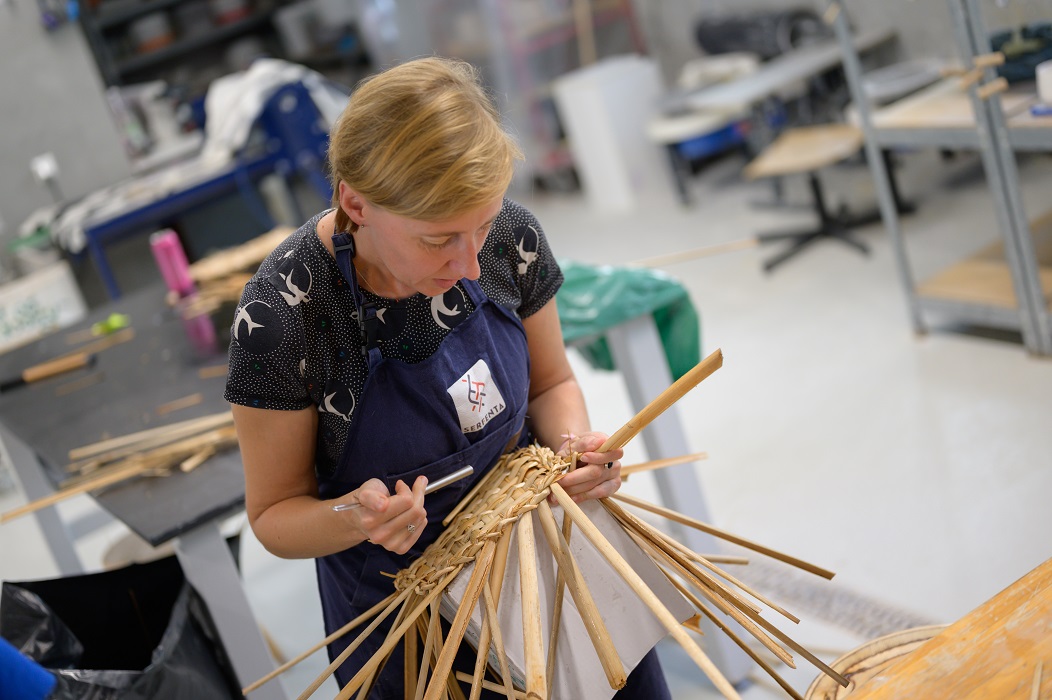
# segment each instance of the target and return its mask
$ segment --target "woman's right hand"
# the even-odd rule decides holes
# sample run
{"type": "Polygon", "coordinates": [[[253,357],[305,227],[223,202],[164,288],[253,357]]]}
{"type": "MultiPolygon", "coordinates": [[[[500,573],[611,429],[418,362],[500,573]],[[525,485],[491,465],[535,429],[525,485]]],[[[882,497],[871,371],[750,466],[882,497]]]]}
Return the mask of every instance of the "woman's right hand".
{"type": "Polygon", "coordinates": [[[361,506],[341,514],[352,519],[353,526],[361,532],[365,539],[398,554],[405,554],[418,540],[427,524],[427,515],[424,506],[424,492],[428,482],[426,477],[418,476],[411,490],[401,479],[395,484],[395,495],[391,494],[384,483],[378,479],[370,479],[351,494],[361,506]]]}

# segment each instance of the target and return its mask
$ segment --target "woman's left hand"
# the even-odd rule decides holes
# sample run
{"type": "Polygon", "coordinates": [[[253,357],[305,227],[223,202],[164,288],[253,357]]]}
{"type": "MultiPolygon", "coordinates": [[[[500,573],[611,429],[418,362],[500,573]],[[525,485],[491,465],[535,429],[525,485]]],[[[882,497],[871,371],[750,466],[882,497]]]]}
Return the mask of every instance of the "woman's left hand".
{"type": "Polygon", "coordinates": [[[575,451],[579,453],[578,462],[575,469],[569,472],[559,480],[560,486],[577,502],[608,497],[614,494],[621,486],[620,470],[621,466],[620,460],[623,455],[623,449],[617,449],[604,452],[596,452],[609,437],[606,433],[594,432],[586,432],[580,435],[573,435],[564,442],[558,454],[564,457],[575,451]]]}

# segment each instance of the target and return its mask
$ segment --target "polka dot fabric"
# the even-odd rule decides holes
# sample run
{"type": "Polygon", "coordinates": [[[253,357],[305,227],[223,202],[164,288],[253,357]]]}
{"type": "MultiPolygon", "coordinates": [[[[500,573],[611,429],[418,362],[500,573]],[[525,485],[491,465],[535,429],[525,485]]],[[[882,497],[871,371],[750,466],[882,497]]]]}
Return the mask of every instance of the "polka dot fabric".
{"type": "MultiPolygon", "coordinates": [[[[335,262],[317,236],[316,227],[323,211],[286,239],[265,260],[244,289],[232,324],[225,400],[235,404],[272,410],[300,410],[314,405],[320,413],[316,464],[320,473],[329,474],[338,461],[368,372],[353,297],[335,262]]],[[[525,207],[506,199],[479,255],[481,272],[479,283],[488,298],[527,319],[554,297],[563,280],[539,223],[525,207]]],[[[366,299],[377,306],[381,355],[414,364],[434,354],[445,335],[475,310],[461,282],[441,296],[429,297],[420,294],[398,301],[380,297],[362,289],[366,299]]]]}

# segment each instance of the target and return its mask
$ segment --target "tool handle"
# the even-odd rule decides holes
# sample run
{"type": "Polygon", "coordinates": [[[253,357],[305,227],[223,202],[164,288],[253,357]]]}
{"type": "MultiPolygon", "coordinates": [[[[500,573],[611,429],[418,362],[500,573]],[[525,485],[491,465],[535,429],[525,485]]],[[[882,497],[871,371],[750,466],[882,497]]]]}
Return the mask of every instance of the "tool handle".
{"type": "Polygon", "coordinates": [[[81,352],[29,367],[22,372],[22,378],[24,382],[29,383],[88,366],[94,357],[86,353],[81,352]]]}

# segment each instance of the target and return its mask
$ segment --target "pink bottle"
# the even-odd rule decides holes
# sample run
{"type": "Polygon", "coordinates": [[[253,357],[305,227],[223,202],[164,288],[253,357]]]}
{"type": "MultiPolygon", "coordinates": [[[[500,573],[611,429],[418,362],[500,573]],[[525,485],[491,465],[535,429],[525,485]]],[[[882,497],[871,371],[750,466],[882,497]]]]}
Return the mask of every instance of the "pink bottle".
{"type": "MultiPolygon", "coordinates": [[[[189,264],[177,233],[169,228],[152,234],[149,239],[152,253],[167,287],[182,299],[196,295],[196,287],[190,274],[189,264]]],[[[183,324],[191,343],[200,356],[205,357],[217,352],[218,347],[215,329],[211,319],[207,314],[188,316],[183,314],[183,324]]]]}

